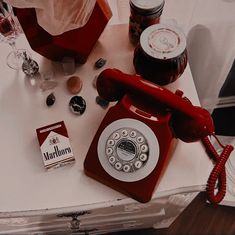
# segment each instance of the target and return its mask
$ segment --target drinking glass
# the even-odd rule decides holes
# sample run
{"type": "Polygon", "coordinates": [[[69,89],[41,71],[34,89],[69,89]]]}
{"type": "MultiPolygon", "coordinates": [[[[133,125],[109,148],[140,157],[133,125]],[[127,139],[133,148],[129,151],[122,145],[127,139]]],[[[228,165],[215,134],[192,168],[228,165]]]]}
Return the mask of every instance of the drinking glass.
{"type": "Polygon", "coordinates": [[[22,53],[26,50],[21,49],[17,49],[15,41],[18,37],[20,33],[20,28],[11,6],[5,2],[1,1],[0,2],[0,30],[1,38],[2,36],[4,42],[6,42],[11,46],[12,50],[12,51],[7,57],[6,61],[8,66],[13,69],[20,69],[22,65],[22,53]]]}
{"type": "Polygon", "coordinates": [[[45,91],[53,89],[56,87],[58,83],[57,82],[54,78],[54,73],[53,69],[49,70],[45,70],[40,72],[41,80],[40,89],[43,91],[45,91]]]}
{"type": "Polygon", "coordinates": [[[44,58],[43,62],[41,63],[40,72],[40,78],[41,82],[39,86],[42,91],[45,91],[54,89],[58,84],[57,80],[55,78],[56,72],[55,63],[54,63],[50,60],[44,58]]]}

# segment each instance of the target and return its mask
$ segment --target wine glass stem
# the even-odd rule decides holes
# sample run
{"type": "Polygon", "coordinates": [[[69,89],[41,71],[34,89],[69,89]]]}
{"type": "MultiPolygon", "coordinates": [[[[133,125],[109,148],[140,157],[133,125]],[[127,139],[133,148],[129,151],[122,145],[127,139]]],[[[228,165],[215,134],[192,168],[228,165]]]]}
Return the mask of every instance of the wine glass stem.
{"type": "Polygon", "coordinates": [[[9,42],[9,44],[12,48],[13,52],[15,58],[18,59],[20,58],[20,53],[19,53],[17,48],[16,45],[15,41],[11,41],[13,42],[9,42]]]}

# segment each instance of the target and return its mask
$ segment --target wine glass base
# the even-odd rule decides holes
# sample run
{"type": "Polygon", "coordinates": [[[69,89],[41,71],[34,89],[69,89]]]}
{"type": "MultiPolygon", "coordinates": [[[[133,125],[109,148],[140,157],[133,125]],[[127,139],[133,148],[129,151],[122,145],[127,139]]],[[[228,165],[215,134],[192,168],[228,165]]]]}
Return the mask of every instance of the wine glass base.
{"type": "Polygon", "coordinates": [[[21,69],[22,68],[23,58],[23,52],[26,52],[28,55],[29,53],[27,50],[23,49],[18,49],[16,52],[12,51],[12,52],[8,54],[7,59],[7,65],[11,68],[17,70],[21,69]]]}

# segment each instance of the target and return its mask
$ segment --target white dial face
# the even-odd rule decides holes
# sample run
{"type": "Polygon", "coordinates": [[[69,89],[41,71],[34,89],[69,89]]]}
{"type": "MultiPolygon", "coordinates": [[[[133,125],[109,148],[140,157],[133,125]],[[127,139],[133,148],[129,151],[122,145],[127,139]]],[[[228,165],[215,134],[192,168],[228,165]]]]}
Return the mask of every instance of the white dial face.
{"type": "MultiPolygon", "coordinates": [[[[119,170],[126,172],[133,172],[138,170],[145,165],[148,159],[149,151],[148,143],[145,137],[137,130],[130,128],[121,128],[116,130],[109,136],[105,146],[106,156],[109,159],[114,159],[117,164],[121,166],[119,170]],[[113,138],[117,135],[120,137],[117,139],[113,138]],[[110,147],[110,142],[115,143],[110,147]],[[111,152],[111,154],[107,154],[107,152],[111,152]],[[132,134],[135,132],[135,135],[132,134]]],[[[116,170],[115,164],[112,164],[116,170]]],[[[112,161],[108,160],[109,162],[112,161]]]]}
{"type": "Polygon", "coordinates": [[[145,124],[135,119],[131,119],[125,118],[116,121],[107,126],[102,133],[99,139],[98,144],[98,156],[101,164],[105,171],[113,177],[119,180],[127,182],[132,182],[140,180],[146,177],[153,171],[157,164],[159,157],[159,146],[158,141],[152,130],[145,124]]]}

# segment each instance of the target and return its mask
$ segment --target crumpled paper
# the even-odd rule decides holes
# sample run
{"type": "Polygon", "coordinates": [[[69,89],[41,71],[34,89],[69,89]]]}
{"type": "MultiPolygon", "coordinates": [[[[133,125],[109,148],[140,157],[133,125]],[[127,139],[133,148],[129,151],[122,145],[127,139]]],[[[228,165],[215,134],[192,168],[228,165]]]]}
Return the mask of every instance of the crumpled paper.
{"type": "Polygon", "coordinates": [[[40,0],[8,0],[6,1],[14,7],[21,8],[35,8],[38,24],[49,33],[52,35],[59,35],[65,32],[82,27],[87,23],[91,15],[95,5],[96,0],[40,0]]]}

